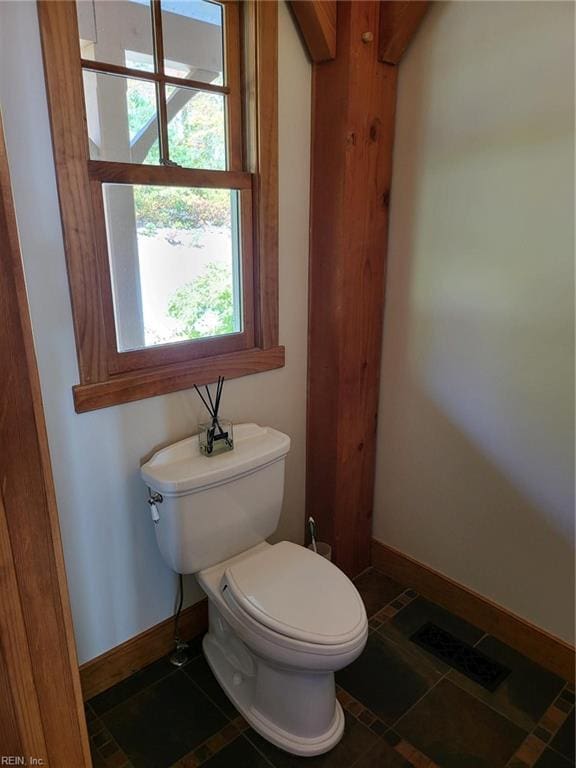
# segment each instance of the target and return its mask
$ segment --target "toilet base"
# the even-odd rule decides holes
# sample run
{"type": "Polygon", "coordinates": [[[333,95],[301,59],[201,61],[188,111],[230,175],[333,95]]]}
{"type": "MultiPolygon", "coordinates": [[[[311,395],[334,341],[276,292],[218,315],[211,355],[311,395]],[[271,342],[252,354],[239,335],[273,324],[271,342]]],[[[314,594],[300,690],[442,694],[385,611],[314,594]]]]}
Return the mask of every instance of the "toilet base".
{"type": "Polygon", "coordinates": [[[344,716],[341,706],[335,697],[334,674],[330,672],[314,673],[279,668],[252,654],[236,636],[215,609],[210,605],[210,631],[203,639],[203,650],[212,671],[226,694],[252,728],[268,741],[287,752],[301,756],[313,756],[328,752],[341,740],[344,728],[344,716]]]}

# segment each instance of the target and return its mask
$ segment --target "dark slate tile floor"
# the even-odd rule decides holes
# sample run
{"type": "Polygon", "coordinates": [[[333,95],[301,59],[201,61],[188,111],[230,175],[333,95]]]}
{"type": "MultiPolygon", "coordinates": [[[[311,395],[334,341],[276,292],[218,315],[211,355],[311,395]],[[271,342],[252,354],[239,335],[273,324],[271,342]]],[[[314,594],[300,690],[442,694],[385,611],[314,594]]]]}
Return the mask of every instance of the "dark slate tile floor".
{"type": "Polygon", "coordinates": [[[565,681],[544,669],[492,636],[486,636],[476,645],[480,650],[509,669],[510,674],[493,694],[479,687],[472,681],[455,671],[450,672],[448,677],[462,688],[471,693],[526,730],[532,730],[544,714],[550,702],[556,698],[565,685],[565,681]]]}
{"type": "Polygon", "coordinates": [[[320,768],[435,768],[574,768],[574,688],[493,637],[372,569],[355,580],[369,615],[370,635],[365,651],[357,661],[337,675],[338,697],[345,711],[346,723],[343,740],[328,754],[312,758],[298,758],[277,749],[249,728],[219,687],[201,653],[200,642],[193,643],[190,663],[177,670],[164,658],[89,701],[86,711],[95,768],[320,768]],[[494,693],[490,693],[411,642],[409,637],[429,620],[509,667],[511,674],[494,693]]]}
{"type": "Polygon", "coordinates": [[[369,569],[362,574],[355,580],[355,584],[362,597],[365,604],[367,613],[369,617],[375,614],[385,606],[390,603],[403,592],[405,588],[390,578],[373,569],[369,569]]]}
{"type": "Polygon", "coordinates": [[[435,667],[413,643],[408,642],[397,644],[375,632],[369,636],[366,648],[357,661],[337,674],[337,683],[370,710],[387,725],[391,726],[432,687],[441,680],[442,674],[435,667]]]}
{"type": "Polygon", "coordinates": [[[449,768],[457,768],[461,766],[476,766],[481,767],[504,766],[526,737],[527,733],[498,713],[448,680],[442,679],[414,708],[401,718],[395,729],[437,764],[449,768]]]}
{"type": "Polygon", "coordinates": [[[546,748],[535,764],[536,768],[571,768],[574,763],[566,759],[552,749],[546,748]]]}

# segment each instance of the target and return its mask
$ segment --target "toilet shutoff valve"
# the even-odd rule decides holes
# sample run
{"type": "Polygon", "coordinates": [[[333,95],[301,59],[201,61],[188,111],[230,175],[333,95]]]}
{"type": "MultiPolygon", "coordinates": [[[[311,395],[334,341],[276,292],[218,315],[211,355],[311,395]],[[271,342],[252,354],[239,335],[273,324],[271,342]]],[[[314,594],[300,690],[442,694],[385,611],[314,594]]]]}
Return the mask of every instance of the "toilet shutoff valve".
{"type": "Polygon", "coordinates": [[[149,494],[148,503],[150,508],[152,519],[155,525],[159,524],[160,518],[157,506],[158,504],[162,503],[163,499],[162,495],[160,493],[151,491],[149,494]]]}

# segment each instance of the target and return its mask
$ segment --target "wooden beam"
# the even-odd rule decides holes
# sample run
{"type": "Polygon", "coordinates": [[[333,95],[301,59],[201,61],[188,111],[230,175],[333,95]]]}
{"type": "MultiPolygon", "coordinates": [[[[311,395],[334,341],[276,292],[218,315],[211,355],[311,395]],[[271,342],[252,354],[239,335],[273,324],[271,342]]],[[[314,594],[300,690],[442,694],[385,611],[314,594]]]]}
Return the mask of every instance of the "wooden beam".
{"type": "Polygon", "coordinates": [[[335,562],[352,576],[369,566],[383,312],[388,213],[393,142],[397,68],[378,61],[377,42],[379,3],[357,0],[338,3],[338,54],[336,59],[313,67],[313,112],[309,316],[307,462],[307,514],[315,516],[321,538],[332,544],[335,562]]]}
{"type": "Polygon", "coordinates": [[[560,677],[570,681],[574,680],[575,666],[575,649],[571,645],[512,613],[508,610],[468,588],[374,538],[372,545],[372,565],[405,586],[414,588],[424,596],[436,602],[462,618],[509,645],[560,677]]]}
{"type": "Polygon", "coordinates": [[[5,756],[25,755],[47,766],[90,766],[91,762],[81,694],[48,446],[11,190],[7,158],[0,119],[0,241],[2,245],[0,264],[0,355],[4,365],[0,386],[0,591],[0,752],[5,756]]]}
{"type": "Polygon", "coordinates": [[[336,55],[337,4],[336,0],[291,0],[290,4],[292,11],[308,49],[311,60],[316,64],[334,59],[336,55]]]}
{"type": "Polygon", "coordinates": [[[391,64],[398,64],[407,49],[429,6],[428,0],[386,0],[380,4],[379,57],[381,61],[391,64]]]}

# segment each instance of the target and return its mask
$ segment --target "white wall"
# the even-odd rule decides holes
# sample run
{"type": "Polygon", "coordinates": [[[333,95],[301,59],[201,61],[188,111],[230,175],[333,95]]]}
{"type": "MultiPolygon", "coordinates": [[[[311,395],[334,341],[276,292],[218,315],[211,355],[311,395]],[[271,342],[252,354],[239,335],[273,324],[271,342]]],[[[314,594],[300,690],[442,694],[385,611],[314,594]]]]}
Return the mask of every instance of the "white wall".
{"type": "Polygon", "coordinates": [[[574,346],[573,323],[574,188],[574,4],[567,2],[456,2],[435,4],[400,66],[379,428],[374,536],[477,591],[563,639],[574,638],[574,346]]]}
{"type": "MultiPolygon", "coordinates": [[[[77,643],[81,663],[88,660],[171,615],[177,579],[160,558],[147,508],[145,489],[139,478],[139,466],[154,448],[191,434],[202,412],[196,395],[188,391],[81,415],[74,413],[71,388],[78,379],[73,333],[44,86],[36,8],[31,0],[0,2],[0,103],[2,107],[47,423],[77,643]]],[[[222,410],[236,422],[254,421],[286,431],[292,438],[292,450],[287,462],[285,503],[277,537],[302,541],[304,514],[305,433],[310,112],[310,66],[285,4],[279,6],[280,243],[280,342],[286,345],[286,368],[226,383],[222,410]]],[[[186,586],[188,604],[200,598],[200,591],[191,576],[186,586]]]]}

